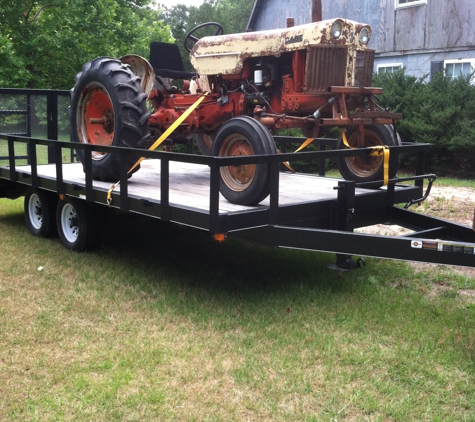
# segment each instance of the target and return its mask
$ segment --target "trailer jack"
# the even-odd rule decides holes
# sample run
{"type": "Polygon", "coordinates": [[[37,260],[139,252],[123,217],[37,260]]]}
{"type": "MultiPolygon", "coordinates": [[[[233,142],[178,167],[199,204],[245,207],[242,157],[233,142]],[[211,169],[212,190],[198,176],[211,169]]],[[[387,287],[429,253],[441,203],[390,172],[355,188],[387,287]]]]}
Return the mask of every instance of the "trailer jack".
{"type": "Polygon", "coordinates": [[[352,259],[352,255],[340,254],[336,254],[336,261],[334,264],[328,265],[328,269],[340,272],[345,272],[347,271],[361,268],[365,266],[365,262],[361,257],[356,260],[352,259]]]}

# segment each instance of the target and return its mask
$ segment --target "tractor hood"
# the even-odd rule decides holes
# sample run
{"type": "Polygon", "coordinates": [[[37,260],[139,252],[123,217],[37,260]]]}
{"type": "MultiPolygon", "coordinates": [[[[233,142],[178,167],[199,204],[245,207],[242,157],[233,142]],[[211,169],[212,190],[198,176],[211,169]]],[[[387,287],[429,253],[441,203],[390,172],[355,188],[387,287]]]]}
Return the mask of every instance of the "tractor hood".
{"type": "Polygon", "coordinates": [[[242,71],[244,60],[251,57],[275,56],[279,57],[282,53],[305,49],[312,46],[327,45],[341,45],[353,49],[365,49],[371,36],[371,26],[339,18],[281,29],[234,34],[218,36],[204,37],[197,42],[190,54],[190,60],[196,71],[201,75],[233,75],[238,74],[242,71]]]}

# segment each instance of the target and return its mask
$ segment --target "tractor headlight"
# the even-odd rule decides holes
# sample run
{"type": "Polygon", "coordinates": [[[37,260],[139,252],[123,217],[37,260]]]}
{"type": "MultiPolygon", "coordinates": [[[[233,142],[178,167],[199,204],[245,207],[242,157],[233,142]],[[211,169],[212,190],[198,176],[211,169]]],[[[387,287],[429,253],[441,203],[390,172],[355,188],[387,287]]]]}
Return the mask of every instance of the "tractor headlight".
{"type": "Polygon", "coordinates": [[[369,28],[362,28],[359,35],[360,41],[362,44],[366,45],[369,41],[370,37],[370,33],[368,29],[369,28]]]}
{"type": "Polygon", "coordinates": [[[338,39],[340,36],[342,32],[342,26],[340,21],[335,21],[332,25],[331,29],[331,33],[333,37],[333,38],[338,39]]]}

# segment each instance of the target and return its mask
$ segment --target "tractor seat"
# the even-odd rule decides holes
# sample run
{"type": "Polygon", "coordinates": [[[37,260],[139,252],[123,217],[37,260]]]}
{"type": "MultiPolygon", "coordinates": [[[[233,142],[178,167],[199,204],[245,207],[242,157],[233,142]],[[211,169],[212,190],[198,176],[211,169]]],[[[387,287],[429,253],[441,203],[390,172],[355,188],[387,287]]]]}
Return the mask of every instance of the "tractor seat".
{"type": "Polygon", "coordinates": [[[196,72],[189,72],[185,70],[178,46],[176,44],[159,42],[151,42],[150,47],[150,63],[154,70],[156,75],[166,78],[179,79],[187,80],[192,78],[198,76],[196,72]]]}

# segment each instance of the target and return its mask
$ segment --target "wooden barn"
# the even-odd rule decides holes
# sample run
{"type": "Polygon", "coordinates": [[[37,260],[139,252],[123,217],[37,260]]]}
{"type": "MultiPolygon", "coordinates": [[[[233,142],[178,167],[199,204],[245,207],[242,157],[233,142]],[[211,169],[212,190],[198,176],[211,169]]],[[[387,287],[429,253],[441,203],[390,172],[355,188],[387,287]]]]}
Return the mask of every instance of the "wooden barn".
{"type": "Polygon", "coordinates": [[[445,68],[447,74],[455,77],[461,74],[468,74],[475,69],[475,4],[475,0],[293,0],[255,0],[248,24],[248,30],[264,30],[285,27],[288,18],[293,18],[295,26],[306,23],[321,17],[323,20],[340,17],[372,25],[373,33],[369,46],[376,51],[374,72],[390,72],[400,68],[405,68],[407,74],[419,77],[432,74],[445,68]]]}

